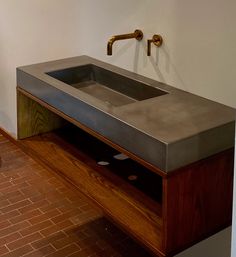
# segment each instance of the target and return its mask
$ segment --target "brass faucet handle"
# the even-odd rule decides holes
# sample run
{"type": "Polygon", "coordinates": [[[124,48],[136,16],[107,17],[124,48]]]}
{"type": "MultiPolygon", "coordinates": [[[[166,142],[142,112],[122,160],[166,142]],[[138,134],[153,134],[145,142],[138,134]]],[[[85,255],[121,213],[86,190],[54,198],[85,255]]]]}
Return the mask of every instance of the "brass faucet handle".
{"type": "Polygon", "coordinates": [[[151,44],[152,42],[155,46],[159,47],[161,46],[163,42],[163,38],[159,35],[155,34],[156,35],[153,35],[152,39],[148,39],[147,42],[147,55],[150,56],[151,54],[151,44]]]}

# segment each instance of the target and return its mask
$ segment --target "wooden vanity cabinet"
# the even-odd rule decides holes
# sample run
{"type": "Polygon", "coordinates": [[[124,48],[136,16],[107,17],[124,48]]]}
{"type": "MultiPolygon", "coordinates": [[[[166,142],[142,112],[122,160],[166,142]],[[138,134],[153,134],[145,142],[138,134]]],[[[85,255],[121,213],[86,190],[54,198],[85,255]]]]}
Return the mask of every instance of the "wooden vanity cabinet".
{"type": "Polygon", "coordinates": [[[71,183],[75,189],[82,192],[103,210],[105,215],[145,246],[156,256],[172,256],[188,247],[226,227],[231,225],[233,178],[233,149],[229,149],[210,157],[168,173],[162,171],[129,152],[88,128],[19,88],[17,92],[18,110],[18,143],[22,149],[43,164],[71,183]],[[112,157],[119,152],[123,153],[130,158],[120,162],[112,157]],[[138,183],[128,179],[129,175],[135,174],[139,170],[138,183]],[[99,161],[110,160],[110,165],[102,166],[98,164],[99,161]]]}

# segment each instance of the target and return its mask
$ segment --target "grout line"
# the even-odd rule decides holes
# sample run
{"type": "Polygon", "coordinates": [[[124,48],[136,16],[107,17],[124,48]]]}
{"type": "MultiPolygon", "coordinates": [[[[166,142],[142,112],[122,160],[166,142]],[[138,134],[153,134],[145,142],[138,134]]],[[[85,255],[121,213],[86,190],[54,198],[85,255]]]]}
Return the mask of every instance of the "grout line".
{"type": "Polygon", "coordinates": [[[59,250],[57,249],[53,246],[51,242],[47,245],[50,245],[54,250],[55,248],[55,251],[59,250]]]}
{"type": "Polygon", "coordinates": [[[9,249],[7,245],[8,244],[4,244],[4,245],[9,251],[9,252],[13,251],[9,249]]]}

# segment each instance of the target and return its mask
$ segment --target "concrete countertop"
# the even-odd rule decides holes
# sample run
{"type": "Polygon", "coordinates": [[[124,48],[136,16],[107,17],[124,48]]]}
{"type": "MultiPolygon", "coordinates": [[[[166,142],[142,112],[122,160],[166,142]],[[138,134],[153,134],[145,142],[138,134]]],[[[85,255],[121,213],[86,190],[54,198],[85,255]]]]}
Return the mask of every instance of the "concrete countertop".
{"type": "Polygon", "coordinates": [[[117,67],[100,61],[87,56],[80,56],[71,58],[37,64],[21,67],[17,69],[17,85],[28,92],[83,123],[101,134],[147,161],[155,165],[163,171],[168,172],[219,152],[234,147],[235,110],[234,109],[178,89],[117,67]],[[49,76],[46,73],[53,71],[84,65],[92,64],[141,82],[168,92],[168,94],[140,101],[117,107],[109,105],[83,92],[49,76]],[[86,107],[87,117],[77,109],[86,107]]]}

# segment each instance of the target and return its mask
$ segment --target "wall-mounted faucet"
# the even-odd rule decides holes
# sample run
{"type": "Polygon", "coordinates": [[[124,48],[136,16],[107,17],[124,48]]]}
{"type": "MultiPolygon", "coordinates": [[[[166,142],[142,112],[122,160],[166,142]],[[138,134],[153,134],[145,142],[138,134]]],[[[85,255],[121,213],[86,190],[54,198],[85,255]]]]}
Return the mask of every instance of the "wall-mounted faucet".
{"type": "Polygon", "coordinates": [[[142,31],[137,29],[137,30],[134,31],[134,33],[125,34],[112,36],[109,40],[107,46],[107,55],[112,55],[112,47],[114,42],[119,40],[130,39],[134,38],[139,41],[142,40],[143,36],[143,32],[142,31]]]}
{"type": "Polygon", "coordinates": [[[154,34],[156,35],[153,35],[152,39],[148,39],[147,42],[147,56],[150,56],[151,54],[151,44],[152,42],[155,46],[160,47],[162,45],[163,41],[162,37],[160,35],[154,34]]]}

